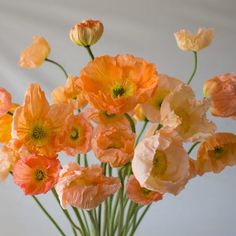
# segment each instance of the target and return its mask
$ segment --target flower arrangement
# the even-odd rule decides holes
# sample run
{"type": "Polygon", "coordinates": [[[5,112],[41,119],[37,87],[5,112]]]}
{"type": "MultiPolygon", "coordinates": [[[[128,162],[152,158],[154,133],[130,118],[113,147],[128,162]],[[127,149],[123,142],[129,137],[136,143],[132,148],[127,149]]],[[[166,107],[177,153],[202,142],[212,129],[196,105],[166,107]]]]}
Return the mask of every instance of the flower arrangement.
{"type": "Polygon", "coordinates": [[[24,100],[21,105],[12,102],[12,95],[4,88],[0,88],[0,155],[0,178],[1,182],[11,173],[15,184],[19,186],[25,194],[32,197],[57,229],[59,234],[65,236],[64,232],[35,195],[45,194],[51,191],[70,224],[73,235],[89,236],[114,235],[134,235],[143,218],[153,202],[160,201],[167,193],[177,195],[191,179],[207,172],[219,173],[227,166],[236,165],[236,134],[216,131],[216,125],[207,119],[207,112],[210,108],[212,115],[236,120],[236,73],[226,73],[205,81],[203,90],[204,98],[198,102],[190,85],[197,70],[197,56],[199,51],[209,45],[213,38],[213,29],[201,28],[195,35],[185,29],[175,33],[177,44],[181,50],[193,52],[194,64],[193,72],[186,83],[167,75],[158,73],[155,65],[143,59],[131,55],[103,56],[94,57],[91,47],[101,38],[104,29],[101,21],[87,20],[73,26],[70,32],[71,41],[87,50],[91,60],[80,72],[79,76],[72,76],[56,61],[49,59],[50,49],[49,43],[41,36],[34,37],[32,45],[24,50],[20,57],[19,66],[29,69],[40,67],[45,61],[60,67],[66,78],[65,84],[54,89],[51,94],[52,100],[50,105],[39,84],[31,84],[25,94],[24,100]],[[68,155],[68,165],[61,166],[59,157],[60,152],[68,155]],[[140,131],[136,132],[136,125],[139,121],[143,126],[140,131]],[[193,150],[198,147],[196,158],[190,157],[193,150]],[[91,160],[98,160],[97,164],[90,164],[91,160]],[[94,156],[87,155],[92,149],[94,156]],[[70,214],[75,214],[77,222],[70,214]],[[186,151],[187,143],[191,146],[186,151]]]}

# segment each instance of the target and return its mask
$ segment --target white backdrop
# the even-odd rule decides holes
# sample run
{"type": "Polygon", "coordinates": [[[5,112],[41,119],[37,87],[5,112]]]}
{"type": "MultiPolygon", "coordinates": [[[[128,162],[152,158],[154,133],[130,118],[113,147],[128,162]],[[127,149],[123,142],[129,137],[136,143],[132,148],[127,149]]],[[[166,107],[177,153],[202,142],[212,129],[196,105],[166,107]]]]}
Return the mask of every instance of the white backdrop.
{"type": "MultiPolygon", "coordinates": [[[[30,43],[33,35],[42,35],[50,42],[52,49],[50,58],[62,63],[69,73],[76,75],[89,59],[85,49],[74,46],[70,41],[68,35],[69,30],[73,24],[87,18],[99,19],[104,23],[105,33],[100,41],[93,49],[95,55],[129,53],[146,58],[156,64],[159,71],[184,80],[190,75],[192,68],[192,54],[182,52],[177,47],[172,33],[182,28],[196,30],[199,26],[214,27],[216,32],[212,45],[199,53],[199,69],[193,83],[193,87],[199,98],[202,97],[202,89],[203,81],[217,74],[228,72],[236,72],[236,0],[164,0],[100,0],[88,1],[76,0],[0,0],[0,87],[6,87],[14,96],[14,101],[22,102],[24,92],[30,83],[39,82],[47,93],[56,86],[64,83],[64,76],[55,66],[45,63],[40,69],[29,71],[17,67],[18,56],[22,49],[30,43]]],[[[137,236],[173,236],[236,236],[236,183],[236,167],[228,168],[222,173],[218,175],[208,174],[203,177],[193,179],[177,197],[167,195],[164,199],[153,206],[138,231],[137,236]]],[[[25,197],[9,178],[6,182],[0,184],[0,236],[58,236],[57,232],[40,211],[30,197],[25,197]]],[[[50,196],[40,198],[64,228],[69,228],[66,221],[49,194],[50,196]]],[[[214,119],[220,130],[236,132],[236,123],[228,119],[214,119]]],[[[72,235],[69,230],[67,235],[72,235]]]]}

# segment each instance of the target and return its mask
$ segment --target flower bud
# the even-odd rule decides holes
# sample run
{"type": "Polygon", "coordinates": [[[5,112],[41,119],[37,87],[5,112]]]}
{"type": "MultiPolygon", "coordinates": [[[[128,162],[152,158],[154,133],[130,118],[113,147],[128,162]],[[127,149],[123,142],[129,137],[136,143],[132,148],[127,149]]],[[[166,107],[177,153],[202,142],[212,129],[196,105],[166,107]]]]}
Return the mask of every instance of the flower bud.
{"type": "Polygon", "coordinates": [[[179,48],[184,51],[194,51],[196,52],[208,46],[211,42],[213,38],[214,32],[215,31],[211,28],[199,28],[196,34],[192,34],[190,31],[186,30],[181,30],[177,32],[174,34],[179,48]]]}
{"type": "Polygon", "coordinates": [[[103,25],[100,21],[96,20],[85,20],[75,25],[70,31],[70,37],[71,41],[80,46],[90,46],[94,44],[99,40],[103,33],[103,29],[104,29],[103,25]]]}
{"type": "Polygon", "coordinates": [[[203,92],[205,97],[209,97],[211,100],[211,112],[213,116],[227,117],[236,118],[236,74],[234,73],[227,73],[222,75],[216,76],[213,78],[204,82],[203,92]]]}

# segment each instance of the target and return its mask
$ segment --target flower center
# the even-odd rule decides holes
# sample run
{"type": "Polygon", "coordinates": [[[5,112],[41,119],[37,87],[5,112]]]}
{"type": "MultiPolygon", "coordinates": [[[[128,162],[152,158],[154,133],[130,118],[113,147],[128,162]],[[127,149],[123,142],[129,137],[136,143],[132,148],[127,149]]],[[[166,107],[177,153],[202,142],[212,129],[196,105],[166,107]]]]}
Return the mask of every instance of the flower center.
{"type": "Polygon", "coordinates": [[[41,170],[37,170],[35,173],[35,179],[38,181],[42,181],[45,177],[45,173],[41,170]]]}
{"type": "Polygon", "coordinates": [[[46,133],[44,129],[42,128],[44,127],[39,126],[35,126],[32,131],[31,136],[32,138],[38,140],[43,139],[46,135],[46,133]]]}
{"type": "Polygon", "coordinates": [[[216,160],[217,160],[221,159],[223,155],[224,155],[226,151],[223,147],[217,146],[212,150],[209,150],[208,152],[209,156],[210,156],[216,160]]]}
{"type": "Polygon", "coordinates": [[[149,190],[143,187],[141,187],[141,191],[143,195],[147,196],[151,191],[152,190],[149,190]]]}
{"type": "Polygon", "coordinates": [[[153,159],[153,166],[151,172],[152,175],[156,176],[160,176],[164,174],[167,168],[167,161],[165,153],[161,151],[157,150],[153,159]]]}
{"type": "Polygon", "coordinates": [[[190,120],[190,116],[186,110],[180,108],[175,110],[176,115],[178,115],[181,120],[181,124],[179,125],[177,129],[179,133],[183,136],[187,136],[187,132],[190,130],[191,126],[190,120]]]}
{"type": "Polygon", "coordinates": [[[75,140],[79,138],[79,133],[77,128],[73,127],[71,131],[70,138],[73,140],[75,140]]]}
{"type": "Polygon", "coordinates": [[[113,87],[112,93],[113,91],[113,97],[117,98],[118,97],[124,95],[125,91],[124,87],[122,86],[118,86],[114,88],[113,87]]]}
{"type": "Polygon", "coordinates": [[[160,109],[164,99],[169,93],[169,91],[167,90],[163,90],[165,89],[157,91],[155,95],[154,94],[153,98],[150,99],[149,103],[159,109],[160,109]]]}

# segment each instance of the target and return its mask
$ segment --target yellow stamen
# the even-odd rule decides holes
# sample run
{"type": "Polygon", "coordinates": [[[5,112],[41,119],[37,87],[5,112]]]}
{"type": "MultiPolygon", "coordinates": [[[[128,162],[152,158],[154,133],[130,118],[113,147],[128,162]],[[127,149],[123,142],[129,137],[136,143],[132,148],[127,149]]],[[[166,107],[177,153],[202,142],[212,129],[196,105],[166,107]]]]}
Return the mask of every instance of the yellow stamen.
{"type": "Polygon", "coordinates": [[[77,128],[73,127],[71,131],[70,138],[73,140],[75,140],[79,138],[79,132],[77,128]]]}
{"type": "Polygon", "coordinates": [[[31,134],[31,138],[32,138],[36,140],[40,140],[46,137],[46,133],[43,127],[41,126],[35,126],[32,130],[31,134]]]}
{"type": "Polygon", "coordinates": [[[38,181],[42,181],[46,176],[45,172],[41,170],[37,170],[35,173],[35,179],[38,181]]]}

